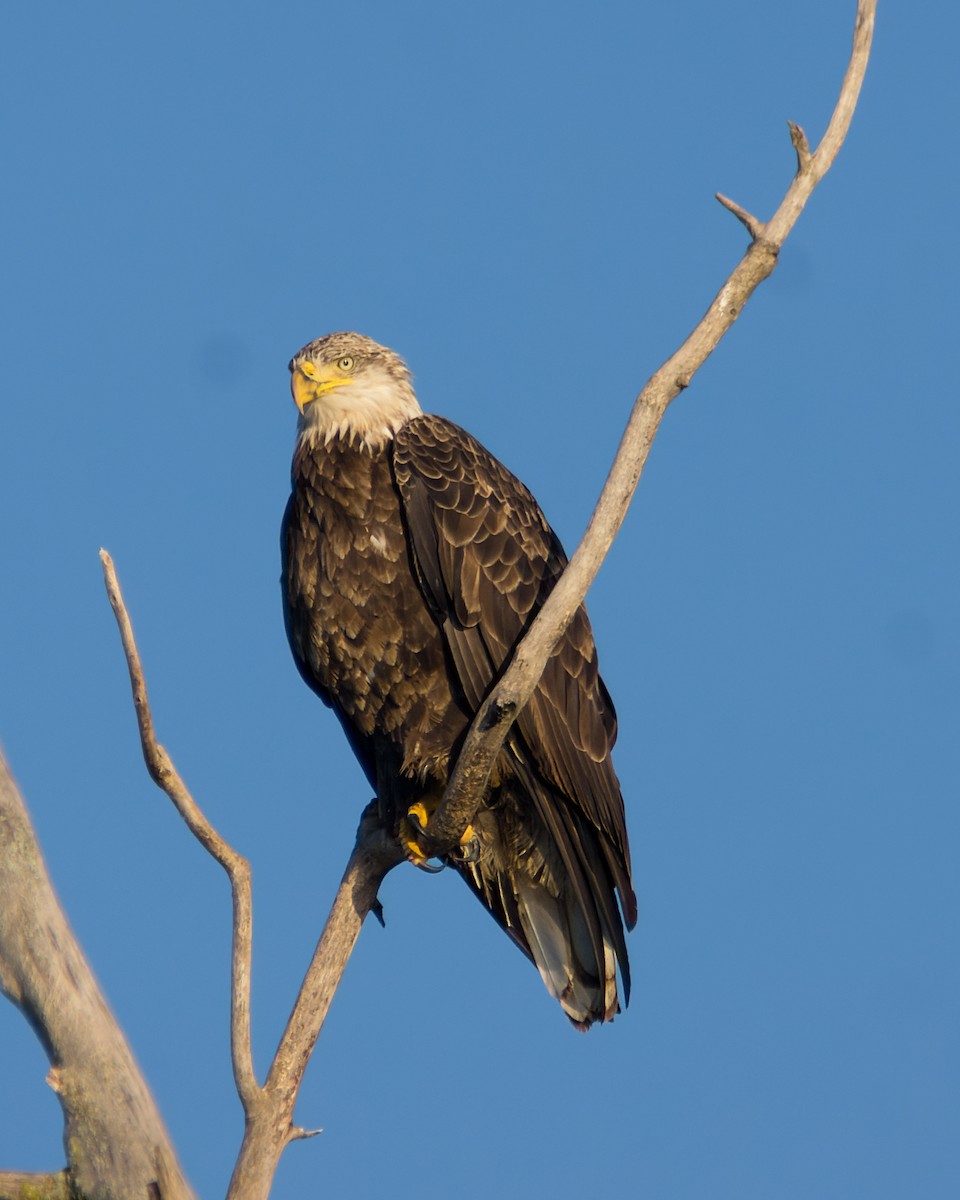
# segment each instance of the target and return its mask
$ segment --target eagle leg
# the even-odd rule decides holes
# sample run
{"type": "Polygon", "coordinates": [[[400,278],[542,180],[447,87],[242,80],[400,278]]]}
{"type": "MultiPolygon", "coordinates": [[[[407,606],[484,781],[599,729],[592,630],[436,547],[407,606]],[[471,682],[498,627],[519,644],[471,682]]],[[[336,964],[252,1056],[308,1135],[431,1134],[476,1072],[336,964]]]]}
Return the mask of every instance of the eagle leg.
{"type": "MultiPolygon", "coordinates": [[[[422,869],[437,870],[428,866],[429,851],[421,839],[420,835],[426,833],[430,817],[439,804],[441,796],[430,796],[417,801],[407,811],[406,817],[401,820],[398,834],[401,845],[409,861],[422,869]]],[[[451,856],[458,861],[467,863],[477,861],[479,854],[479,842],[473,827],[469,825],[460,840],[458,848],[451,856]]]]}

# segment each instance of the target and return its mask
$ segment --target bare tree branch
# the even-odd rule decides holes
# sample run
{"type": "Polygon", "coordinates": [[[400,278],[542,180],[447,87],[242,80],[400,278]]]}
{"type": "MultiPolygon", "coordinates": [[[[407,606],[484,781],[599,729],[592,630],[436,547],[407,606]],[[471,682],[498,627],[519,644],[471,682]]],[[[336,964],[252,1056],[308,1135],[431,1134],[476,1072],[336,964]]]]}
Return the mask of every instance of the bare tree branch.
{"type": "Polygon", "coordinates": [[[739,218],[751,234],[751,244],[687,340],[658,370],[639,393],[613,465],[583,539],[568,566],[517,649],[510,664],[477,713],[440,806],[431,818],[425,835],[437,854],[452,850],[477,814],[494,764],[513,723],[533,693],[550,656],[583,599],[623,521],[666,408],[687,386],[740,314],[756,287],[772,274],[781,247],[812,192],[833,163],[850,126],[868,62],[877,0],[859,0],[852,53],[837,104],[818,149],[811,155],[803,130],[791,123],[791,138],[799,160],[797,172],[772,220],[762,223],[730,199],[718,196],[719,201],[739,218]]]}
{"type": "MultiPolygon", "coordinates": [[[[0,1197],[79,1195],[174,1200],[191,1196],[154,1102],[55,899],[20,796],[0,758],[0,988],[24,1011],[44,1043],[52,1064],[49,1080],[64,1108],[69,1161],[66,1172],[37,1175],[0,1173],[0,1197]]],[[[438,853],[452,848],[475,815],[493,764],[514,719],[531,695],[555,646],[582,600],[624,518],[663,414],[727,332],[758,285],[772,273],[780,249],[817,184],[829,170],[849,128],[868,61],[875,14],[875,0],[859,0],[852,58],[825,137],[812,153],[802,128],[789,124],[798,172],[771,220],[763,223],[731,198],[717,198],[749,230],[751,244],[691,335],[649,380],[637,398],[616,459],[583,540],[502,677],[476,716],[443,802],[431,820],[428,835],[438,853]]],[[[246,1130],[228,1195],[231,1200],[267,1198],[279,1158],[288,1143],[311,1134],[293,1124],[293,1111],[304,1072],[366,914],[377,906],[377,891],[386,873],[402,859],[402,852],[380,825],[374,802],[364,812],[354,850],[264,1085],[258,1085],[253,1064],[250,1021],[252,900],[249,864],[220,837],[196,804],[154,732],[143,671],[111,558],[101,551],[108,594],[121,632],[146,766],[202,845],[227,871],[233,894],[231,1041],[234,1076],[246,1117],[246,1130]]]]}
{"type": "Polygon", "coordinates": [[[65,1170],[52,1174],[0,1172],[0,1200],[72,1200],[69,1172],[65,1170]]]}
{"type": "Polygon", "coordinates": [[[311,1135],[293,1124],[293,1112],[302,1077],[366,915],[377,905],[377,891],[387,871],[404,860],[403,851],[381,826],[375,801],[368,806],[361,819],[357,840],[326,924],[263,1087],[257,1084],[252,1061],[249,1005],[252,952],[252,899],[249,864],[222,839],[196,804],[164,748],[156,740],[143,669],[113,562],[106,550],[100,552],[107,591],[117,621],[129,673],[145,761],[151,777],[165,791],[195,836],[228,873],[234,896],[232,975],[232,1041],[235,1079],[246,1117],[245,1134],[228,1194],[231,1200],[255,1200],[268,1195],[279,1158],[288,1142],[311,1135]]]}
{"type": "Polygon", "coordinates": [[[265,1083],[262,1109],[248,1125],[226,1200],[261,1200],[267,1196],[280,1155],[288,1142],[318,1133],[293,1126],[293,1111],[303,1074],[365,917],[377,904],[377,891],[387,872],[405,859],[396,841],[382,828],[375,800],[364,810],[355,845],[332,908],[265,1083]]]}
{"type": "MultiPolygon", "coordinates": [[[[55,896],[23,801],[4,760],[0,758],[0,988],[22,1011],[41,1039],[52,1066],[47,1079],[58,1096],[64,1113],[70,1194],[117,1200],[189,1200],[194,1196],[184,1177],[158,1109],[55,896]]],[[[57,1195],[63,1174],[42,1176],[7,1174],[0,1176],[0,1196],[57,1195]]]]}
{"type": "MultiPolygon", "coordinates": [[[[533,692],[554,647],[584,597],[623,520],[662,417],[669,403],[684,389],[734,322],[757,286],[773,272],[781,246],[812,191],[832,163],[848,129],[868,59],[876,0],[860,0],[852,59],[833,118],[817,151],[811,155],[803,130],[790,123],[791,137],[798,159],[797,175],[771,222],[763,223],[734,201],[717,196],[751,233],[751,245],[685,343],[650,379],[637,398],[613,466],[581,545],[515,654],[512,663],[477,714],[442,804],[430,821],[428,837],[440,854],[452,847],[475,816],[494,762],[512,723],[533,692]]],[[[293,1125],[293,1108],[304,1071],[365,916],[374,904],[381,879],[401,858],[398,848],[381,828],[372,804],[364,814],[354,851],[264,1087],[245,1100],[247,1126],[227,1200],[256,1200],[267,1196],[281,1152],[290,1141],[309,1134],[293,1125]]],[[[172,798],[200,839],[223,862],[205,829],[174,794],[182,787],[165,753],[154,742],[142,678],[117,588],[115,606],[130,667],[147,767],[172,798]]]]}
{"type": "Polygon", "coordinates": [[[260,1092],[253,1064],[250,1019],[250,1002],[252,947],[252,887],[249,863],[220,836],[197,805],[163,746],[157,742],[141,662],[111,556],[101,548],[100,555],[108,597],[116,618],[127,663],[145,763],[153,780],[168,796],[194,835],[208,852],[226,871],[231,885],[233,904],[233,924],[231,1010],[231,1054],[235,1082],[245,1113],[249,1116],[258,1101],[260,1092]]]}

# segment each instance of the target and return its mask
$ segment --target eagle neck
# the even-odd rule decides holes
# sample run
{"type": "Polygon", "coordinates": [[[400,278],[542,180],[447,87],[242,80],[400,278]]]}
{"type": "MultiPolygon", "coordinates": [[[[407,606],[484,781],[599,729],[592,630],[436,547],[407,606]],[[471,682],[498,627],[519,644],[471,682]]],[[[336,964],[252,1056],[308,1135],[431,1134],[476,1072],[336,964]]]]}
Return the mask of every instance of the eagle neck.
{"type": "Polygon", "coordinates": [[[376,458],[384,454],[392,444],[397,430],[390,428],[375,431],[337,430],[325,430],[308,425],[301,428],[295,450],[295,460],[305,455],[320,455],[341,456],[353,454],[361,457],[376,458]]]}
{"type": "Polygon", "coordinates": [[[385,438],[374,444],[355,437],[321,438],[306,434],[298,439],[292,463],[292,481],[295,489],[300,481],[317,490],[340,508],[353,511],[362,498],[385,487],[392,496],[394,491],[392,457],[393,437],[385,438]]]}

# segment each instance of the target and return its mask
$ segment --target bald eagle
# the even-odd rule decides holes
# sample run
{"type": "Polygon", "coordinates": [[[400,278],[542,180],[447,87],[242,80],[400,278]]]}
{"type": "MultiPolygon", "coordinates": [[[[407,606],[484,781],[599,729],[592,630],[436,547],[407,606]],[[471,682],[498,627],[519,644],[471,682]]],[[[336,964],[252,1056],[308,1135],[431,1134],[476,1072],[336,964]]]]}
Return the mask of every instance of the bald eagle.
{"type": "MultiPolygon", "coordinates": [[[[414,863],[426,859],[418,836],[437,807],[471,719],[566,565],[564,551],[530,492],[474,438],[447,419],[421,413],[406,364],[394,352],[357,333],[333,333],[302,348],[290,362],[293,397],[300,412],[289,499],[281,529],[285,626],[297,667],[309,686],[334,709],[378,799],[381,814],[414,863]]],[[[577,1028],[612,1019],[618,1011],[617,966],[626,1004],[631,980],[622,924],[633,927],[636,911],[622,798],[610,755],[616,735],[616,712],[600,676],[591,627],[581,606],[552,656],[536,691],[507,737],[476,820],[447,860],[537,969],[548,989],[577,1028]]]]}

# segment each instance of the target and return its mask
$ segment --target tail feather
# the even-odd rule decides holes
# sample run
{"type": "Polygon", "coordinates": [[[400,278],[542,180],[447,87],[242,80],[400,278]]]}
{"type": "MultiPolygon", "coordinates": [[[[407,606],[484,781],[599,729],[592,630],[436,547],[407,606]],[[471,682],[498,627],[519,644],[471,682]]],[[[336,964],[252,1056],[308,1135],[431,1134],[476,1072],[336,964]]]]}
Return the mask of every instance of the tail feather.
{"type": "Polygon", "coordinates": [[[605,938],[603,945],[603,979],[598,977],[592,942],[580,909],[551,894],[543,887],[527,879],[515,879],[521,925],[534,961],[549,992],[558,1000],[567,1016],[579,1028],[585,1029],[596,1020],[610,1020],[618,1011],[616,976],[616,959],[610,942],[605,938]]]}
{"type": "Polygon", "coordinates": [[[622,922],[616,899],[616,883],[600,840],[603,835],[564,806],[549,806],[547,821],[528,811],[518,823],[509,817],[509,806],[480,811],[475,825],[481,850],[477,861],[453,863],[504,930],[536,966],[549,992],[556,998],[572,1023],[582,1030],[597,1021],[610,1021],[619,1012],[617,974],[619,966],[625,1004],[629,998],[630,976],[622,922]]]}

